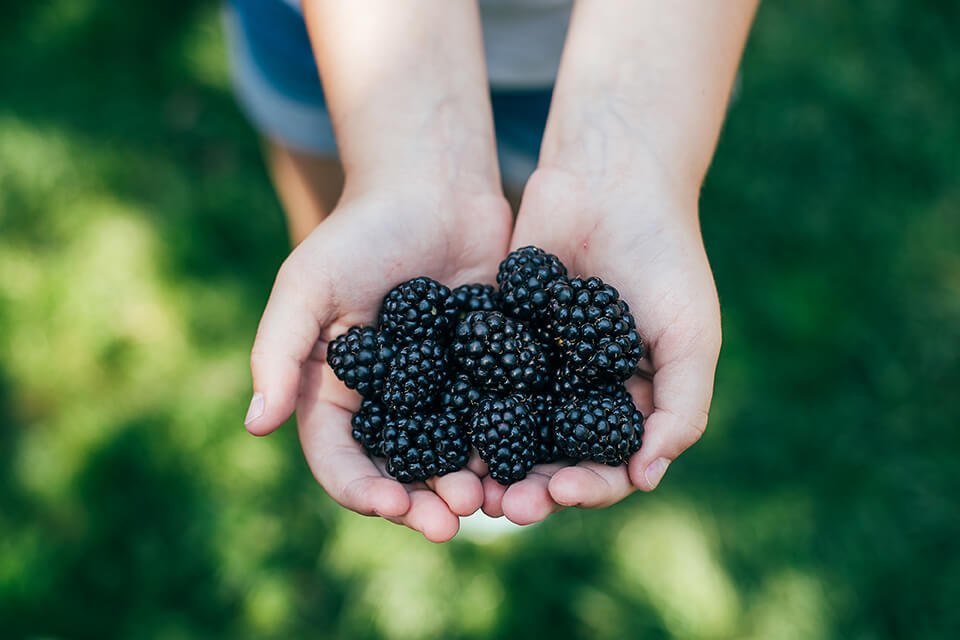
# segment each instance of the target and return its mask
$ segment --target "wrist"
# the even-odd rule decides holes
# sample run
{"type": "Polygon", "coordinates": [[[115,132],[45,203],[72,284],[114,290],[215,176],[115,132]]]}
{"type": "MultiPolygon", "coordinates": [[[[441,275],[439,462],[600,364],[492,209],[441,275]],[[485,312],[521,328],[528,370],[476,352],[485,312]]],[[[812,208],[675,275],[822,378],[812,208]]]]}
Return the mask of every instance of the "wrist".
{"type": "Polygon", "coordinates": [[[410,183],[437,193],[503,194],[492,131],[472,131],[461,121],[458,129],[438,118],[431,126],[413,130],[399,129],[387,132],[381,130],[368,133],[338,135],[347,188],[366,190],[384,188],[402,189],[410,183]]]}
{"type": "Polygon", "coordinates": [[[426,217],[443,226],[453,225],[452,229],[462,222],[474,225],[510,225],[511,210],[498,181],[492,181],[475,176],[461,177],[454,181],[436,179],[441,169],[421,165],[404,167],[367,167],[347,175],[347,179],[337,209],[351,209],[354,205],[376,203],[376,210],[394,213],[401,216],[426,217]]]}
{"type": "Polygon", "coordinates": [[[665,131],[671,115],[660,112],[656,106],[634,104],[624,97],[625,93],[611,88],[605,88],[589,94],[565,97],[561,94],[555,96],[547,130],[544,136],[538,167],[565,171],[598,187],[610,188],[616,185],[644,183],[659,186],[679,196],[698,193],[709,162],[709,153],[704,152],[695,144],[680,144],[673,134],[665,131]]]}
{"type": "Polygon", "coordinates": [[[565,158],[556,163],[541,163],[529,179],[523,197],[520,216],[528,209],[564,211],[580,219],[580,224],[587,224],[598,217],[625,217],[687,221],[697,224],[698,214],[699,190],[690,183],[676,180],[654,159],[639,160],[624,168],[597,167],[584,162],[565,158]]]}

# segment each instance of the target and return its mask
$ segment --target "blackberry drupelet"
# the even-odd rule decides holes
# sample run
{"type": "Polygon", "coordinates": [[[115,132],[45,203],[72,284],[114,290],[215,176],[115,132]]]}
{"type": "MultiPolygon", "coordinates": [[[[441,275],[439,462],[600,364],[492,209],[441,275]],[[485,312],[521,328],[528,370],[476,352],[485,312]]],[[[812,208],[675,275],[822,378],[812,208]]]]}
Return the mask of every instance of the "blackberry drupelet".
{"type": "Polygon", "coordinates": [[[441,476],[463,468],[469,459],[470,443],[457,422],[456,417],[450,410],[420,414],[414,414],[387,422],[383,434],[383,453],[387,461],[387,472],[401,482],[421,481],[434,476],[441,476]]]}
{"type": "Polygon", "coordinates": [[[359,409],[353,416],[351,421],[353,438],[359,442],[371,456],[383,456],[383,433],[385,425],[391,419],[386,407],[377,400],[363,399],[359,409]]]}
{"type": "Polygon", "coordinates": [[[400,284],[390,291],[384,298],[379,318],[379,329],[390,335],[399,343],[408,343],[428,339],[444,343],[454,323],[457,310],[450,290],[445,286],[427,277],[419,277],[400,284]]]}
{"type": "Polygon", "coordinates": [[[425,340],[408,344],[399,349],[394,359],[393,365],[383,387],[383,401],[393,411],[402,413],[417,410],[424,410],[433,407],[447,376],[447,361],[446,350],[434,340],[425,340]]]}
{"type": "Polygon", "coordinates": [[[362,326],[354,326],[328,344],[327,361],[335,374],[348,388],[355,389],[364,397],[375,398],[382,394],[384,383],[397,351],[391,338],[370,327],[362,326]]]}
{"type": "Polygon", "coordinates": [[[626,462],[632,454],[640,448],[643,431],[643,419],[626,390],[617,393],[590,392],[562,403],[556,409],[553,415],[554,436],[559,449],[565,456],[581,460],[590,460],[613,466],[626,462]]]}
{"type": "Polygon", "coordinates": [[[456,308],[456,318],[461,321],[470,311],[490,311],[499,310],[499,293],[493,285],[475,284],[464,284],[452,290],[453,303],[456,308]]]}
{"type": "Polygon", "coordinates": [[[556,443],[553,431],[553,416],[555,404],[553,395],[549,393],[536,393],[527,402],[533,416],[536,427],[536,451],[535,460],[537,464],[554,462],[563,457],[556,443]]]}
{"type": "Polygon", "coordinates": [[[578,278],[554,284],[551,290],[553,311],[552,315],[553,331],[569,371],[588,383],[604,381],[623,382],[635,372],[638,361],[643,356],[643,345],[628,306],[620,297],[616,289],[595,277],[586,279],[578,278]]]}
{"type": "Polygon", "coordinates": [[[500,484],[509,485],[524,478],[537,461],[537,425],[529,408],[518,393],[507,397],[488,397],[481,401],[471,423],[471,439],[480,456],[488,465],[490,476],[500,484]]]}
{"type": "Polygon", "coordinates": [[[529,246],[518,249],[509,254],[499,267],[497,282],[500,288],[502,309],[507,315],[528,321],[537,326],[546,326],[550,320],[550,290],[553,285],[566,279],[567,269],[558,258],[536,247],[529,246]]]}
{"type": "Polygon", "coordinates": [[[470,377],[474,384],[485,390],[503,393],[536,389],[545,385],[549,374],[547,359],[540,344],[522,322],[508,318],[499,311],[477,311],[469,314],[457,325],[450,348],[451,359],[470,377]]]}
{"type": "Polygon", "coordinates": [[[482,393],[466,374],[460,373],[447,382],[440,396],[440,406],[449,409],[460,415],[468,414],[482,398],[482,393]]]}

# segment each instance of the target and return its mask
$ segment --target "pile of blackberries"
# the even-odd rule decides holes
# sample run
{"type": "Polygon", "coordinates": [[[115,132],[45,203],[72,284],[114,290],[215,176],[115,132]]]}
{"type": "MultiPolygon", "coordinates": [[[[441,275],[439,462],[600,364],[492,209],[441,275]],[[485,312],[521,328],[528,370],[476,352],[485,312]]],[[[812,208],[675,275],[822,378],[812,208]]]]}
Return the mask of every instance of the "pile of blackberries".
{"type": "Polygon", "coordinates": [[[385,457],[388,472],[402,482],[420,481],[465,467],[473,447],[487,464],[492,478],[505,485],[523,479],[535,464],[571,459],[620,465],[640,448],[644,421],[622,383],[634,373],[644,348],[628,306],[615,289],[597,278],[570,278],[560,259],[533,246],[512,252],[499,266],[497,287],[475,283],[451,289],[425,276],[401,283],[385,296],[377,327],[354,326],[329,344],[327,360],[337,377],[365,398],[352,420],[353,435],[372,456],[385,457]]]}

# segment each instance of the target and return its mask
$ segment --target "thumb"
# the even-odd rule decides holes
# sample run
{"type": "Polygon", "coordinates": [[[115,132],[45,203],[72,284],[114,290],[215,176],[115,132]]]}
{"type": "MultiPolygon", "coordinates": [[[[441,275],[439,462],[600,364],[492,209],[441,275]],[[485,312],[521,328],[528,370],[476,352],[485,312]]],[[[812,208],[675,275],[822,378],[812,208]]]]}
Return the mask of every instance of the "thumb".
{"type": "Polygon", "coordinates": [[[698,441],[705,429],[713,392],[714,378],[719,351],[719,336],[715,341],[697,340],[683,355],[656,367],[653,379],[653,395],[654,411],[646,421],[642,448],[630,459],[628,468],[631,481],[640,490],[651,491],[657,487],[670,463],[684,451],[698,441]]]}
{"type": "Polygon", "coordinates": [[[251,365],[254,393],[244,423],[250,433],[260,436],[268,434],[278,428],[294,411],[299,393],[302,366],[310,356],[319,337],[321,329],[329,320],[329,305],[325,303],[312,309],[309,293],[317,287],[288,259],[279,271],[267,304],[261,319],[251,354],[251,365]]]}

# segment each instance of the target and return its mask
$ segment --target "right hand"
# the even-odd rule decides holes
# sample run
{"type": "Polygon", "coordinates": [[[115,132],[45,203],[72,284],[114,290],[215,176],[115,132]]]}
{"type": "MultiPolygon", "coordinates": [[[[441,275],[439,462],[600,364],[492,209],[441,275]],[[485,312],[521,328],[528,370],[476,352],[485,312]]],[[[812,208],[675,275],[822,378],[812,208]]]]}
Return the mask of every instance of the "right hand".
{"type": "Polygon", "coordinates": [[[389,184],[351,190],[349,185],[335,211],[292,252],[280,269],[259,326],[251,357],[255,394],[246,428],[254,435],[265,435],[277,429],[295,409],[303,452],[316,479],[336,502],[361,514],[378,515],[421,532],[429,541],[449,541],[459,530],[459,517],[474,513],[484,501],[480,475],[485,466],[475,459],[463,470],[422,483],[403,485],[386,474],[381,461],[372,460],[351,436],[350,418],[361,402],[359,395],[343,386],[325,362],[326,344],[355,324],[374,324],[384,294],[398,283],[419,276],[429,276],[449,286],[472,282],[492,282],[509,240],[511,220],[508,204],[498,193],[450,193],[417,180],[394,180],[389,184]]]}

